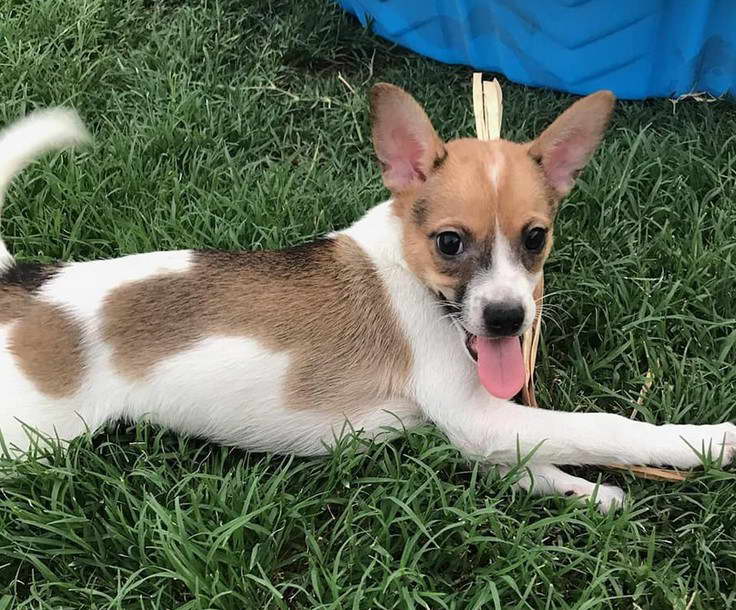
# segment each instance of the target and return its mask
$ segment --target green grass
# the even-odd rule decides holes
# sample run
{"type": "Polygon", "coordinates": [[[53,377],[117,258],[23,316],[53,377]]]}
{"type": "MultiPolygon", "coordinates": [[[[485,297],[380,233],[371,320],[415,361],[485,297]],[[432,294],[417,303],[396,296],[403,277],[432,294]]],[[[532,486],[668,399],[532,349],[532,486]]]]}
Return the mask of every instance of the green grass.
{"type": "MultiPolygon", "coordinates": [[[[325,459],[286,459],[226,449],[150,427],[117,426],[40,461],[4,464],[6,477],[0,485],[0,608],[296,609],[434,608],[736,608],[736,475],[713,468],[685,485],[642,481],[605,471],[600,478],[626,487],[633,500],[621,514],[602,516],[590,507],[514,493],[510,480],[483,473],[460,458],[440,434],[426,428],[361,453],[354,439],[325,459]]],[[[1,228],[12,250],[24,260],[86,259],[152,250],[189,247],[254,248],[286,246],[349,223],[385,195],[371,153],[365,91],[378,79],[403,85],[419,97],[444,138],[472,135],[469,68],[440,65],[377,40],[325,0],[234,1],[29,0],[4,3],[0,11],[0,122],[5,123],[37,106],[69,103],[80,110],[97,138],[92,150],[46,158],[25,172],[12,189],[1,228]]],[[[656,381],[638,417],[654,422],[714,422],[736,417],[736,121],[733,103],[619,103],[611,133],[560,214],[555,251],[547,268],[549,304],[539,368],[541,403],[549,408],[630,414],[648,368],[656,381]]],[[[570,102],[570,97],[504,83],[506,136],[529,139],[570,102]]]]}

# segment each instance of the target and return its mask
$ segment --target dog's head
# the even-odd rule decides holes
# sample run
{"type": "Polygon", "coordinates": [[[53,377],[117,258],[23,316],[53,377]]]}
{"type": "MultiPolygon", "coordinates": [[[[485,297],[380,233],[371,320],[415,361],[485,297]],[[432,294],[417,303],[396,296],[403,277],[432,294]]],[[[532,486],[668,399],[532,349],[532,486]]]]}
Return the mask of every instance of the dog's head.
{"type": "Polygon", "coordinates": [[[383,181],[393,194],[394,208],[403,225],[405,258],[414,273],[442,301],[457,324],[464,329],[469,352],[478,362],[480,377],[491,393],[506,398],[517,393],[524,381],[519,336],[532,324],[537,310],[533,294],[552,244],[553,222],[559,201],[569,193],[577,176],[595,150],[608,123],[614,103],[614,94],[603,90],[577,101],[532,142],[484,141],[473,139],[441,140],[421,106],[406,91],[388,84],[378,84],[372,89],[373,143],[382,168],[383,181]]]}

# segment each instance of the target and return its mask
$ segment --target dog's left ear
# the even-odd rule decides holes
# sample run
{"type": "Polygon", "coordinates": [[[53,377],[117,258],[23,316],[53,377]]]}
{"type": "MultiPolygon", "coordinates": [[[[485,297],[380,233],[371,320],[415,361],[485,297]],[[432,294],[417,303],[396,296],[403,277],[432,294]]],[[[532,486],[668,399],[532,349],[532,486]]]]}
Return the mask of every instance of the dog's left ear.
{"type": "Polygon", "coordinates": [[[530,146],[529,154],[542,168],[548,181],[560,198],[567,195],[572,188],[577,177],[597,148],[610,119],[615,100],[614,94],[609,91],[599,91],[577,101],[554,121],[530,146]]]}

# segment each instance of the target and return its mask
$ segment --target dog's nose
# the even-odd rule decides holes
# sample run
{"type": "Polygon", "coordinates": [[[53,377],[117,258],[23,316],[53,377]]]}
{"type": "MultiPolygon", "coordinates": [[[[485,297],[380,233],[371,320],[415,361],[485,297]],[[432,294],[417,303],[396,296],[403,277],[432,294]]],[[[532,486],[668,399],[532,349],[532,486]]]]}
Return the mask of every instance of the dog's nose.
{"type": "Polygon", "coordinates": [[[483,310],[483,317],[486,329],[490,337],[496,337],[511,336],[515,334],[521,329],[524,319],[524,309],[520,304],[499,302],[500,303],[488,303],[483,310]]]}

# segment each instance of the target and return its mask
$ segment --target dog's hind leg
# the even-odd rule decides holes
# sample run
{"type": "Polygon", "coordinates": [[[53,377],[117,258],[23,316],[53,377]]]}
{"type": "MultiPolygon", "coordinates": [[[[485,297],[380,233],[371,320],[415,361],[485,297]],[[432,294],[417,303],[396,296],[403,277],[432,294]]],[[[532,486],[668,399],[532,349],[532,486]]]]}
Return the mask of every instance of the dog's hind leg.
{"type": "Polygon", "coordinates": [[[9,347],[9,336],[12,332],[13,324],[0,325],[0,433],[4,447],[14,456],[18,456],[43,439],[35,431],[46,437],[69,440],[84,433],[86,429],[85,420],[76,412],[77,404],[72,397],[57,398],[45,394],[23,373],[13,352],[9,347]]]}

